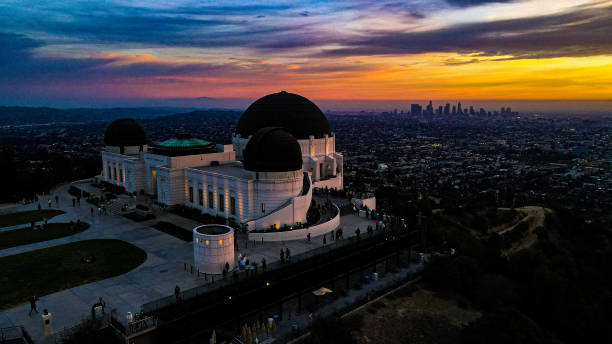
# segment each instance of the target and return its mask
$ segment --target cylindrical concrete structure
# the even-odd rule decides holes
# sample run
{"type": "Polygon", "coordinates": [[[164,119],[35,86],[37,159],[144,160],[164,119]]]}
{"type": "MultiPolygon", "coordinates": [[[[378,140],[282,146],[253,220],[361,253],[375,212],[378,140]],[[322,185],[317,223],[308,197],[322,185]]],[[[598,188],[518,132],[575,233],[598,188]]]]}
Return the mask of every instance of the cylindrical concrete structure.
{"type": "Polygon", "coordinates": [[[194,265],[202,273],[221,274],[227,262],[232,269],[235,263],[234,246],[234,230],[229,226],[213,224],[215,225],[205,225],[199,226],[193,229],[194,244],[194,265]]]}

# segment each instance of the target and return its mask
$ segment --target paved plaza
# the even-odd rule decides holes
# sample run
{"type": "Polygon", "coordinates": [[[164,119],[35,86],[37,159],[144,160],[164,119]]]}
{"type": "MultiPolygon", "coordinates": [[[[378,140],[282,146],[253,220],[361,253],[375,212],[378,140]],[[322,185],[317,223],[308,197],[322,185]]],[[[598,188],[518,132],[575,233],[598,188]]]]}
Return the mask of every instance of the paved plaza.
{"type": "MultiPolygon", "coordinates": [[[[53,200],[53,208],[62,210],[66,213],[53,218],[48,222],[66,222],[79,220],[89,222],[92,226],[85,231],[74,235],[53,240],[0,250],[0,257],[7,256],[83,240],[107,238],[126,241],[146,251],[147,259],[142,265],[126,274],[46,295],[39,296],[40,300],[37,304],[38,310],[48,309],[53,315],[53,322],[55,331],[78,324],[84,316],[90,312],[92,306],[100,296],[105,299],[108,308],[116,308],[121,318],[129,311],[134,312],[139,311],[142,304],[173,294],[175,284],[184,290],[208,283],[203,278],[184,270],[184,264],[193,265],[193,247],[191,242],[186,242],[150,227],[159,221],[171,222],[181,227],[191,229],[200,223],[154,208],[157,219],[140,222],[135,222],[114,213],[112,206],[107,215],[99,215],[96,206],[93,217],[91,211],[92,205],[81,199],[81,206],[72,207],[72,197],[67,192],[70,185],[65,185],[58,188],[52,195],[42,196],[39,201],[44,208],[48,198],[53,200]],[[55,203],[55,195],[59,196],[59,207],[55,203]]],[[[280,248],[289,248],[293,256],[322,246],[322,237],[313,237],[309,243],[306,239],[285,242],[255,243],[246,243],[246,235],[239,235],[237,255],[242,254],[257,262],[265,257],[268,262],[280,260],[280,248]]],[[[36,315],[29,316],[29,302],[0,313],[0,327],[24,325],[33,338],[40,339],[43,335],[40,317],[36,315]]],[[[374,225],[373,221],[351,215],[340,218],[345,238],[354,235],[355,228],[359,227],[363,234],[368,225],[374,225]]],[[[77,185],[93,194],[102,194],[101,190],[91,187],[87,182],[77,185]]],[[[10,209],[12,211],[34,210],[37,206],[37,202],[10,209]]],[[[131,197],[122,194],[116,202],[134,204],[135,200],[131,197]]],[[[152,205],[143,198],[139,198],[137,202],[152,205]]],[[[327,245],[333,245],[328,236],[327,245]]]]}

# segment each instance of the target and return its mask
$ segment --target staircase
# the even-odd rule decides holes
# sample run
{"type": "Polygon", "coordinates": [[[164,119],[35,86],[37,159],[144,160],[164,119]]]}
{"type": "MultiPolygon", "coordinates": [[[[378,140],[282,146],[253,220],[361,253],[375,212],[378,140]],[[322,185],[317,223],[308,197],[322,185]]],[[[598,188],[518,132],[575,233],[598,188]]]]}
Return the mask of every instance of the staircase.
{"type": "Polygon", "coordinates": [[[121,210],[122,206],[126,203],[124,200],[123,202],[121,198],[119,198],[109,205],[108,210],[111,214],[116,215],[122,215],[121,210]]]}

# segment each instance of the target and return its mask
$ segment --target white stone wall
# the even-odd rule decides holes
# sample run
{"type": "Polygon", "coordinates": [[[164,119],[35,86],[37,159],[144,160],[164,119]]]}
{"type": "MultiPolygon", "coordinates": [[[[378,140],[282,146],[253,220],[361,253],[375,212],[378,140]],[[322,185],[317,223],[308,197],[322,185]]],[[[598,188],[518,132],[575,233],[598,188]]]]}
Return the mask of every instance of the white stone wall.
{"type": "MultiPolygon", "coordinates": [[[[158,188],[155,184],[155,180],[153,171],[157,171],[160,167],[167,167],[169,164],[169,157],[152,154],[143,154],[144,165],[145,183],[145,192],[148,194],[153,195],[157,193],[158,188]]],[[[157,176],[158,181],[160,176],[157,176]]]]}
{"type": "Polygon", "coordinates": [[[252,136],[250,136],[247,138],[243,138],[239,136],[232,136],[232,142],[234,151],[236,155],[236,159],[239,160],[243,160],[244,156],[243,155],[244,150],[245,150],[249,140],[252,136]]]}
{"type": "Polygon", "coordinates": [[[134,184],[135,180],[128,179],[130,176],[128,169],[143,163],[138,155],[124,155],[116,153],[112,150],[106,150],[101,152],[103,165],[102,178],[103,180],[112,184],[125,187],[128,192],[134,192],[129,190],[128,186],[134,184]]]}
{"type": "Polygon", "coordinates": [[[329,190],[334,188],[338,189],[342,189],[342,180],[340,176],[337,177],[318,181],[314,183],[314,187],[324,189],[326,186],[329,190]]]}
{"type": "Polygon", "coordinates": [[[307,220],[306,216],[312,200],[312,184],[308,188],[308,193],[304,195],[294,197],[275,210],[270,212],[266,215],[253,219],[247,222],[248,230],[261,229],[269,228],[272,226],[279,228],[285,225],[289,225],[290,226],[299,223],[305,223],[307,220]]]}
{"type": "Polygon", "coordinates": [[[235,264],[234,241],[234,233],[232,228],[228,227],[229,233],[218,235],[208,235],[199,233],[197,229],[206,226],[200,226],[193,229],[194,265],[201,273],[204,272],[211,274],[221,274],[227,262],[232,269],[235,264]]]}
{"type": "Polygon", "coordinates": [[[263,237],[264,242],[279,241],[302,240],[306,238],[309,233],[313,237],[319,236],[330,232],[338,228],[340,224],[340,215],[338,210],[338,215],[329,221],[308,228],[265,233],[256,233],[248,232],[248,241],[255,240],[260,243],[263,237]]]}
{"type": "Polygon", "coordinates": [[[185,205],[199,209],[204,213],[227,218],[232,218],[239,223],[247,223],[249,229],[268,227],[272,225],[290,225],[300,222],[306,222],[306,214],[311,202],[312,194],[312,184],[307,195],[301,195],[303,184],[303,176],[300,171],[275,173],[252,173],[251,179],[241,178],[198,169],[186,169],[187,186],[185,205]],[[231,213],[231,197],[235,198],[236,214],[231,213]],[[223,211],[219,208],[220,195],[223,195],[224,204],[223,211]],[[189,188],[193,188],[193,203],[189,198],[189,188]],[[212,192],[212,208],[209,198],[209,192],[212,192]],[[200,204],[199,194],[202,189],[202,204],[200,204]],[[265,212],[262,212],[262,203],[265,204],[265,212]]]}
{"type": "Polygon", "coordinates": [[[125,186],[127,192],[134,192],[138,193],[141,190],[145,188],[144,161],[140,159],[136,160],[129,160],[125,162],[125,174],[126,182],[125,186]]]}
{"type": "Polygon", "coordinates": [[[180,204],[184,204],[186,200],[186,192],[187,194],[185,171],[184,169],[171,169],[163,167],[157,168],[157,201],[163,204],[169,205],[180,204]]]}
{"type": "Polygon", "coordinates": [[[182,156],[170,157],[168,167],[175,168],[195,167],[206,166],[210,166],[212,161],[216,161],[220,164],[235,161],[235,152],[231,151],[227,151],[223,152],[219,152],[213,153],[182,156]]]}
{"type": "Polygon", "coordinates": [[[187,185],[185,204],[192,207],[200,209],[204,213],[216,216],[221,216],[227,218],[232,218],[237,222],[243,222],[250,216],[249,209],[250,203],[254,201],[250,196],[253,192],[255,181],[241,178],[213,173],[196,169],[186,169],[187,185]],[[231,214],[231,200],[232,196],[235,200],[236,204],[236,214],[231,214]],[[193,202],[190,202],[188,195],[188,188],[193,187],[193,202]],[[219,203],[220,200],[219,195],[223,195],[224,206],[222,212],[219,203]],[[202,205],[199,201],[199,190],[202,190],[202,205]],[[209,199],[209,192],[212,192],[212,206],[209,199]]]}
{"type": "MultiPolygon", "coordinates": [[[[340,178],[335,181],[334,188],[343,189],[342,167],[343,161],[342,154],[335,152],[335,135],[316,139],[312,136],[308,139],[304,139],[298,140],[302,153],[303,164],[302,171],[311,173],[312,179],[316,182],[322,179],[327,179],[339,176],[340,178]]],[[[236,159],[243,160],[243,152],[250,138],[242,138],[238,136],[232,137],[236,159]]]]}
{"type": "Polygon", "coordinates": [[[372,197],[364,199],[352,198],[350,202],[360,207],[361,205],[365,206],[369,209],[372,210],[376,210],[376,199],[375,197],[372,197]]]}
{"type": "Polygon", "coordinates": [[[258,218],[266,215],[285,205],[289,201],[301,193],[303,186],[303,175],[301,171],[294,171],[290,172],[257,172],[256,182],[254,186],[254,201],[251,205],[249,210],[250,218],[258,218]],[[262,203],[265,207],[265,211],[263,211],[262,203]]]}

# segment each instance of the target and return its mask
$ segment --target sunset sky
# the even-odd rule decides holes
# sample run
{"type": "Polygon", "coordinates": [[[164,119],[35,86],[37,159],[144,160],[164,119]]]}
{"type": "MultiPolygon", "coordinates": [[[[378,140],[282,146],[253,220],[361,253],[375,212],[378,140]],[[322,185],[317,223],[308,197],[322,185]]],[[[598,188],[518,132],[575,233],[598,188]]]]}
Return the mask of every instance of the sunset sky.
{"type": "Polygon", "coordinates": [[[295,92],[316,100],[480,99],[485,100],[515,99],[612,100],[612,1],[584,0],[471,1],[467,0],[349,1],[204,1],[167,0],[129,1],[55,1],[3,0],[0,5],[0,105],[88,105],[141,104],[143,100],[154,99],[157,106],[173,100],[205,97],[250,99],[281,90],[295,92]]]}

